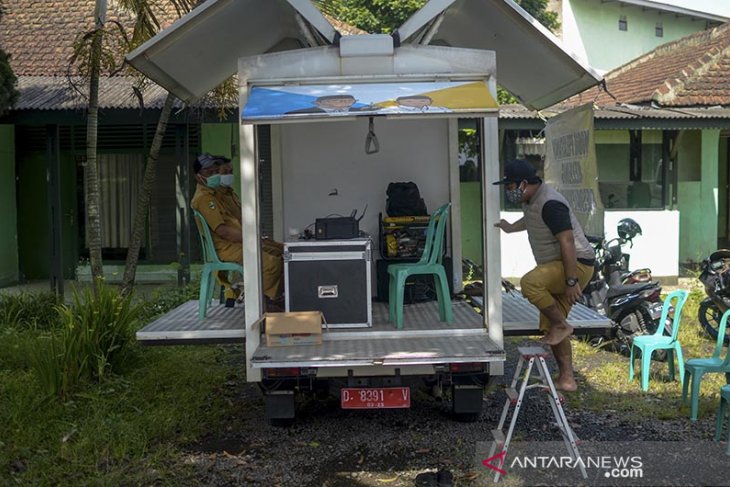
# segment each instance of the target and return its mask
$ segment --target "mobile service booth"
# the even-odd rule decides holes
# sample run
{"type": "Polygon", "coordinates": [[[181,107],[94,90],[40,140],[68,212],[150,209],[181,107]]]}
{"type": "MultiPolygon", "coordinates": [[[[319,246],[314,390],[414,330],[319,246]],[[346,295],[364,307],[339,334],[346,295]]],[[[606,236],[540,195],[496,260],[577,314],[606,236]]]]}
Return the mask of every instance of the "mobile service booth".
{"type": "MultiPolygon", "coordinates": [[[[343,407],[402,407],[410,404],[410,387],[424,380],[431,387],[450,389],[454,414],[475,419],[481,411],[487,378],[502,374],[505,334],[537,334],[537,311],[520,296],[501,292],[500,233],[492,225],[499,220],[500,189],[490,183],[500,178],[498,130],[497,80],[526,105],[540,110],[597,83],[601,77],[565,51],[548,31],[510,0],[431,0],[392,35],[341,36],[308,0],[210,0],[127,56],[132,65],[186,102],[194,101],[237,72],[240,92],[240,164],[245,286],[244,318],[237,328],[245,342],[246,380],[263,385],[269,419],[293,418],[296,391],[324,389],[340,395],[343,407]],[[441,323],[435,302],[406,305],[403,329],[398,329],[389,321],[387,303],[373,302],[370,320],[362,327],[324,328],[321,344],[267,345],[263,339],[265,322],[261,281],[260,230],[259,126],[270,125],[273,171],[272,184],[275,236],[282,241],[300,233],[318,217],[369,207],[359,229],[377,237],[380,211],[384,213],[386,185],[395,181],[416,181],[430,211],[450,201],[447,249],[453,263],[454,289],[461,289],[460,210],[458,163],[458,119],[476,119],[481,137],[481,156],[484,308],[481,314],[462,301],[453,301],[454,323],[441,323]],[[339,102],[329,106],[321,100],[340,97],[339,102]]],[[[584,307],[576,307],[569,320],[579,329],[604,328],[607,322],[584,307]]],[[[371,249],[359,252],[370,267],[380,244],[374,237],[371,249]]],[[[163,341],[173,336],[169,331],[142,336],[163,341]]],[[[202,322],[195,337],[211,340],[202,322]]],[[[331,258],[338,260],[336,249],[330,248],[331,258]]]]}

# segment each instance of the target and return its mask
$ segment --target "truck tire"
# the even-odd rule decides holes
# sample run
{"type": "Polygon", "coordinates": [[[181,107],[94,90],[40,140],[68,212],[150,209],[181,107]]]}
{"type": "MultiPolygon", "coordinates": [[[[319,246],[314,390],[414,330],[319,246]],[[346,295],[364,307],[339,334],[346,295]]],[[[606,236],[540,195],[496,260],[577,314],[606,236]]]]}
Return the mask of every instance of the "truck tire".
{"type": "Polygon", "coordinates": [[[461,384],[452,384],[451,391],[451,400],[452,414],[455,420],[462,422],[474,422],[478,421],[481,415],[483,408],[484,386],[476,384],[469,385],[461,384]]]}

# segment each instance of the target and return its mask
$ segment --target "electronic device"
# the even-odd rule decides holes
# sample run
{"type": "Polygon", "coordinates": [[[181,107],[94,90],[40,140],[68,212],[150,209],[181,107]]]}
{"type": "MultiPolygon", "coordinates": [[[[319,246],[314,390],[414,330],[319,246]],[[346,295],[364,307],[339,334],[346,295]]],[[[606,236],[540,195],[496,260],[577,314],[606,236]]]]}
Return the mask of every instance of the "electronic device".
{"type": "Polygon", "coordinates": [[[319,240],[340,239],[350,239],[360,237],[359,224],[365,214],[367,209],[367,204],[361,216],[357,218],[357,210],[353,210],[349,217],[344,217],[340,216],[336,217],[318,218],[315,221],[315,239],[319,240]]]}

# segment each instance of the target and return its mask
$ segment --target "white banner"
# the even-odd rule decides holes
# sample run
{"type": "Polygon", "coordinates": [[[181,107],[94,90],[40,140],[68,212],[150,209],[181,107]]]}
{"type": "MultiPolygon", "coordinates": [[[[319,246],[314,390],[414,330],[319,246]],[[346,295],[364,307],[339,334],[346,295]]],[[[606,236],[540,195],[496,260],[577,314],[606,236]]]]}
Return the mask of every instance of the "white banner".
{"type": "Polygon", "coordinates": [[[546,137],[546,153],[544,173],[545,181],[560,192],[568,201],[573,211],[587,235],[603,236],[603,209],[598,186],[598,172],[594,139],[594,116],[592,104],[586,104],[551,118],[547,123],[545,131],[546,137]]]}

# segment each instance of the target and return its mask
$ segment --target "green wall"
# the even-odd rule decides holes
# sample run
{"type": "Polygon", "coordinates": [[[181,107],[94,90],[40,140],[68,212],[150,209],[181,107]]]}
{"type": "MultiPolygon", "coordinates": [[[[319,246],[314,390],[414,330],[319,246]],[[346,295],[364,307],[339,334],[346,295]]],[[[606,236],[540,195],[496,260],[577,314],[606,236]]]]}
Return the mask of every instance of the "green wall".
{"type": "MultiPolygon", "coordinates": [[[[660,45],[704,29],[705,22],[692,19],[688,17],[679,17],[649,9],[645,10],[640,7],[623,5],[618,2],[598,2],[594,0],[570,0],[575,23],[578,27],[578,34],[583,42],[589,64],[596,69],[606,71],[619,66],[655,48],[660,45]],[[620,31],[618,27],[619,16],[626,16],[628,25],[627,31],[620,31]],[[656,22],[662,22],[664,33],[663,37],[655,37],[656,22]],[[612,49],[606,46],[619,46],[621,47],[612,49]]],[[[564,36],[569,36],[572,23],[564,18],[563,25],[564,36]]]]}
{"type": "Polygon", "coordinates": [[[2,222],[2,232],[0,232],[0,286],[14,283],[18,281],[18,242],[17,231],[15,175],[14,125],[0,125],[0,222],[2,222]]]}
{"type": "MultiPolygon", "coordinates": [[[[50,272],[50,244],[47,172],[47,156],[45,152],[25,153],[18,162],[17,173],[19,190],[17,200],[19,260],[21,276],[25,279],[47,279],[50,272]]],[[[80,217],[77,213],[76,169],[74,156],[69,152],[61,153],[61,187],[62,243],[64,278],[73,280],[79,259],[78,221],[80,217]]]]}
{"type": "MultiPolygon", "coordinates": [[[[234,159],[240,152],[238,148],[240,140],[236,124],[222,123],[209,124],[201,124],[201,151],[216,155],[222,155],[234,159]]],[[[233,160],[233,167],[235,178],[234,189],[238,194],[240,186],[240,167],[236,160],[233,160]]]]}
{"type": "Polygon", "coordinates": [[[728,139],[723,137],[720,141],[719,156],[718,181],[718,195],[719,199],[718,204],[718,236],[730,241],[730,232],[728,232],[728,202],[730,190],[728,186],[728,139]]]}
{"type": "Polygon", "coordinates": [[[462,246],[462,257],[471,260],[482,266],[482,232],[481,197],[480,182],[462,182],[460,185],[460,191],[462,246]]]}
{"type": "Polygon", "coordinates": [[[679,170],[678,205],[680,212],[680,242],[679,257],[682,262],[698,262],[716,249],[718,232],[718,168],[720,136],[720,130],[705,130],[700,133],[693,131],[684,136],[680,142],[678,166],[679,170]]]}
{"type": "Polygon", "coordinates": [[[24,156],[19,162],[17,167],[18,171],[18,238],[20,253],[20,270],[24,279],[42,279],[48,277],[50,268],[49,243],[48,200],[46,174],[46,153],[31,153],[24,156]]]}

